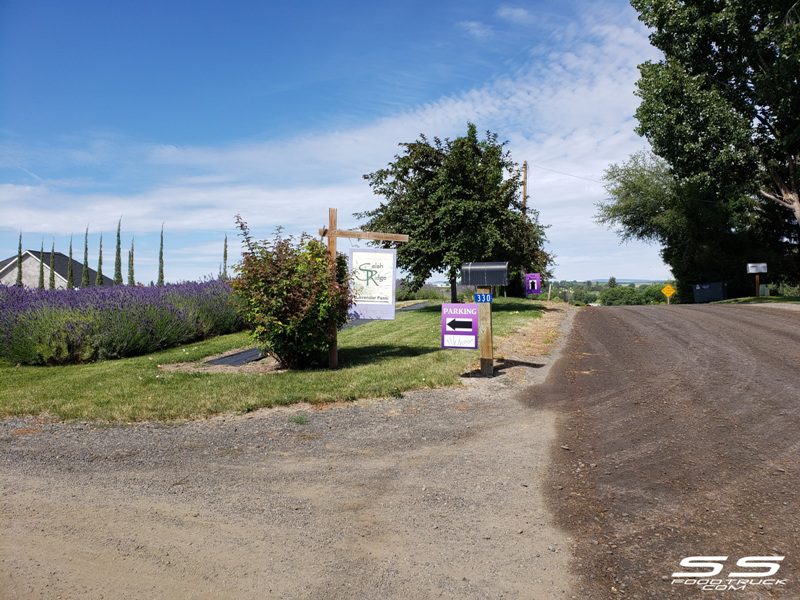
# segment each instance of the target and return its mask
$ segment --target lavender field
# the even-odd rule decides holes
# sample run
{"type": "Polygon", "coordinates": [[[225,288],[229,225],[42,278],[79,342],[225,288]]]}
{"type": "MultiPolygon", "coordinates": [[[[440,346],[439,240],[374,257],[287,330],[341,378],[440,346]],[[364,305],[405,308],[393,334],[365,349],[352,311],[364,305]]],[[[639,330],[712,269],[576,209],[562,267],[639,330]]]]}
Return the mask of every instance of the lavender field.
{"type": "Polygon", "coordinates": [[[234,306],[231,289],[225,281],[213,281],[145,287],[128,286],[96,287],[72,290],[42,290],[0,286],[0,356],[15,364],[48,365],[79,363],[140,355],[220,334],[241,330],[244,325],[234,306]]]}

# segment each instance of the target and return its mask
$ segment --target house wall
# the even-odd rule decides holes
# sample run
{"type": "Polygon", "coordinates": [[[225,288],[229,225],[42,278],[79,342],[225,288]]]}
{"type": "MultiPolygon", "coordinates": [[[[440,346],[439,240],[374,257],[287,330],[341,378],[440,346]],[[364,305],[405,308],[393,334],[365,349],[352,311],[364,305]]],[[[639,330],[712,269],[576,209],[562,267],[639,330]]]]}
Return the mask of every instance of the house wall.
{"type": "MultiPolygon", "coordinates": [[[[39,281],[39,260],[28,254],[24,254],[22,262],[22,278],[23,286],[30,288],[37,288],[39,281]]],[[[0,283],[7,285],[16,285],[17,269],[16,262],[12,265],[8,265],[12,268],[0,279],[0,283]]],[[[66,280],[56,273],[55,280],[55,286],[59,289],[66,289],[66,280]]],[[[49,281],[50,271],[49,267],[46,263],[44,266],[44,282],[45,288],[49,288],[49,281]]]]}

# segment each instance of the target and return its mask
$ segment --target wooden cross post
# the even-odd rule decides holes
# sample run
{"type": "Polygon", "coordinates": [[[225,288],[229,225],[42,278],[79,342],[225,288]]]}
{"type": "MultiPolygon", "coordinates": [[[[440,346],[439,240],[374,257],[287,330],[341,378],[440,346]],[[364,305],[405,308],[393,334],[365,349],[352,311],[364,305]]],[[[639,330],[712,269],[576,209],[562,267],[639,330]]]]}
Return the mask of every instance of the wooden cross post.
{"type": "MultiPolygon", "coordinates": [[[[338,238],[363,239],[377,241],[409,242],[409,235],[375,232],[369,232],[342,230],[337,229],[337,208],[329,208],[329,220],[328,227],[319,229],[320,236],[328,238],[328,248],[331,276],[334,282],[336,281],[337,247],[336,241],[338,238]]],[[[335,322],[331,320],[329,332],[331,343],[329,347],[329,368],[334,369],[338,367],[337,327],[335,322]]]]}

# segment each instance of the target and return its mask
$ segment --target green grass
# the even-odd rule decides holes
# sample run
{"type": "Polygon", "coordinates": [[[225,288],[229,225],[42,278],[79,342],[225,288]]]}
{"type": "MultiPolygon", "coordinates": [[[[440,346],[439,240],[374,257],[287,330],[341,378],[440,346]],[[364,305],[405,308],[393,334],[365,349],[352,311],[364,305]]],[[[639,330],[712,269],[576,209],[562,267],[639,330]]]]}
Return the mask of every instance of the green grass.
{"type": "MultiPolygon", "coordinates": [[[[156,367],[160,364],[193,361],[251,344],[246,333],[228,335],[141,357],[79,365],[52,367],[15,366],[0,360],[0,417],[46,414],[63,420],[100,420],[116,422],[189,419],[227,412],[248,412],[260,408],[306,401],[314,403],[382,396],[397,396],[410,389],[451,385],[457,382],[460,375],[477,361],[477,351],[440,350],[440,306],[434,305],[417,311],[399,312],[395,321],[377,321],[341,332],[339,336],[339,369],[334,371],[322,369],[265,374],[164,372],[156,367]]],[[[541,313],[532,302],[519,299],[497,299],[492,307],[495,338],[510,334],[541,313]]]]}
{"type": "Polygon", "coordinates": [[[800,297],[796,296],[773,296],[765,297],[744,297],[725,300],[714,302],[714,304],[741,304],[764,303],[800,303],[800,297]]]}

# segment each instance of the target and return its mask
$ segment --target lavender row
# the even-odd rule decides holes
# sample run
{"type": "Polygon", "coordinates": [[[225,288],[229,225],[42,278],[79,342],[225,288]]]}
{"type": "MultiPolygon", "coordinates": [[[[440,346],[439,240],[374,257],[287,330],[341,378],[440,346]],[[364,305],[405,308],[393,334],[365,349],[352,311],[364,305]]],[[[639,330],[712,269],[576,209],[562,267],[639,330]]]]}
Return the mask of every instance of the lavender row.
{"type": "Polygon", "coordinates": [[[0,355],[14,363],[46,365],[77,363],[139,355],[208,337],[240,330],[243,323],[235,308],[230,287],[223,281],[213,281],[145,287],[126,286],[96,287],[74,290],[41,290],[0,286],[0,355]]]}

